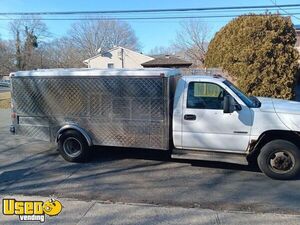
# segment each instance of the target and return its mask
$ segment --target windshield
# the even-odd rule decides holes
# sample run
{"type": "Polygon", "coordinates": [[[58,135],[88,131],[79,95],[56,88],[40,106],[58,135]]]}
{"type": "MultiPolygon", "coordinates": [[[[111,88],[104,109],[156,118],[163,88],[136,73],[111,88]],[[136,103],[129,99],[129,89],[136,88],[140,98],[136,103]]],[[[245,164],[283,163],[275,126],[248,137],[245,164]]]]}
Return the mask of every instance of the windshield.
{"type": "Polygon", "coordinates": [[[253,108],[261,106],[259,100],[254,97],[249,97],[244,93],[240,90],[233,84],[230,81],[226,80],[223,83],[227,86],[242,100],[248,107],[253,108]]]}

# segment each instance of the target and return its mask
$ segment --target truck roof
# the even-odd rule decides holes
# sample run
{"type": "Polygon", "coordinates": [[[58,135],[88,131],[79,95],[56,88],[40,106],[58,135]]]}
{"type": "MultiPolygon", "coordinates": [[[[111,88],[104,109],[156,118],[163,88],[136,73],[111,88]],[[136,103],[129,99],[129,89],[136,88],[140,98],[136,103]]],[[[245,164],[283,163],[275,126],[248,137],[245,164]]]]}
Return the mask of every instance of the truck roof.
{"type": "Polygon", "coordinates": [[[222,82],[226,80],[225,78],[219,75],[206,75],[208,74],[204,75],[201,74],[197,75],[185,75],[184,78],[186,81],[194,81],[196,79],[200,81],[208,81],[217,80],[222,82]]]}
{"type": "Polygon", "coordinates": [[[174,76],[180,74],[180,71],[176,69],[161,68],[141,69],[101,69],[81,68],[73,68],[69,69],[41,69],[29,71],[20,71],[9,74],[12,76],[16,77],[39,76],[92,76],[161,76],[165,77],[174,76]]]}

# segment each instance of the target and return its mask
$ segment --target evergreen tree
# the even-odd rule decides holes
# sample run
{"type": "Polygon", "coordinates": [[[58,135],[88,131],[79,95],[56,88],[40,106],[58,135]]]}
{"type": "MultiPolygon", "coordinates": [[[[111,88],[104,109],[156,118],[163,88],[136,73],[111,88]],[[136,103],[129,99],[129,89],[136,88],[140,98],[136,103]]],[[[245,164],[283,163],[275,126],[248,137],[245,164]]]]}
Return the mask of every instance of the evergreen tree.
{"type": "Polygon", "coordinates": [[[209,45],[205,63],[206,67],[221,67],[237,80],[237,85],[249,95],[272,97],[291,99],[294,97],[294,91],[296,83],[296,76],[299,65],[297,61],[299,56],[298,53],[294,47],[296,42],[296,34],[290,18],[277,15],[265,14],[267,15],[255,15],[251,14],[238,17],[230,22],[217,33],[209,45]]]}

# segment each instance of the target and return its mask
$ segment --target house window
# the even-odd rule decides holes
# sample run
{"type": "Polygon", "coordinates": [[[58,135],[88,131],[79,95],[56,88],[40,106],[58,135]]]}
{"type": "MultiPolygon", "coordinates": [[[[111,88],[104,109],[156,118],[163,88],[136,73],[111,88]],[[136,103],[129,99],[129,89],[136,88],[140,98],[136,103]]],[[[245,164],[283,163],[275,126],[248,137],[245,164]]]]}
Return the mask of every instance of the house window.
{"type": "Polygon", "coordinates": [[[107,66],[107,68],[111,68],[110,69],[114,68],[114,64],[112,63],[108,63],[107,66]]]}

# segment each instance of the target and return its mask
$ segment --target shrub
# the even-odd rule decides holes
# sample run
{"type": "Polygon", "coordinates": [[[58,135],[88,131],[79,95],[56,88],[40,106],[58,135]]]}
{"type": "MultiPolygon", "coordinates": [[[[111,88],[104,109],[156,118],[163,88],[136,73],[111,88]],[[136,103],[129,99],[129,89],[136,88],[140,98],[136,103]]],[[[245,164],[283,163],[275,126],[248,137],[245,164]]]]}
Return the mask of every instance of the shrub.
{"type": "Polygon", "coordinates": [[[209,45],[204,64],[208,67],[221,67],[237,80],[237,85],[245,92],[250,95],[272,97],[290,99],[294,97],[294,91],[296,83],[296,75],[298,67],[298,53],[294,48],[296,41],[296,34],[291,21],[290,17],[283,17],[279,15],[256,15],[253,14],[249,15],[244,15],[234,19],[219,31],[212,40],[209,45]]]}

